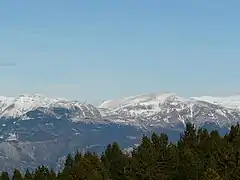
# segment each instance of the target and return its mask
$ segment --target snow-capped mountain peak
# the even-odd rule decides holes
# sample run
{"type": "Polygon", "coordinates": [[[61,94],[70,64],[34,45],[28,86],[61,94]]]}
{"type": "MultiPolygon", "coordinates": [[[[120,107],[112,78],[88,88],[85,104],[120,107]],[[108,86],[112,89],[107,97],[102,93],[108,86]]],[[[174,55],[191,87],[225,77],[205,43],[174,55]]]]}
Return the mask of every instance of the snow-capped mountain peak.
{"type": "Polygon", "coordinates": [[[224,98],[216,97],[208,97],[210,96],[185,98],[178,96],[174,93],[150,93],[148,94],[144,94],[122,98],[123,99],[105,101],[98,107],[78,101],[71,101],[61,98],[52,98],[39,94],[23,94],[16,97],[0,97],[0,117],[3,118],[34,119],[46,116],[51,118],[62,119],[66,119],[74,121],[86,121],[83,119],[88,119],[87,121],[93,120],[95,122],[102,122],[102,120],[117,123],[122,123],[143,126],[174,126],[180,124],[185,125],[186,121],[190,119],[197,125],[203,124],[206,122],[213,122],[223,126],[235,123],[240,120],[240,96],[222,97],[224,98]]]}
{"type": "Polygon", "coordinates": [[[18,117],[29,111],[34,109],[38,107],[44,107],[56,100],[48,98],[46,96],[39,94],[22,94],[16,97],[1,97],[0,100],[1,114],[1,118],[2,116],[15,117],[13,118],[18,117]]]}
{"type": "Polygon", "coordinates": [[[216,97],[194,97],[186,98],[180,97],[173,93],[152,93],[148,94],[144,94],[136,96],[127,97],[119,100],[112,100],[103,102],[100,106],[100,108],[111,109],[111,111],[125,117],[128,117],[136,119],[142,119],[142,123],[148,124],[152,126],[155,126],[164,122],[168,124],[173,125],[180,122],[184,125],[187,120],[192,120],[196,125],[200,125],[206,122],[213,122],[219,125],[223,126],[227,124],[233,124],[240,120],[240,108],[239,110],[240,104],[239,97],[226,97],[222,98],[216,97]]]}
{"type": "Polygon", "coordinates": [[[82,111],[83,116],[87,115],[94,115],[95,113],[99,114],[96,108],[89,104],[83,103],[79,101],[69,101],[63,98],[50,98],[44,95],[40,94],[22,94],[16,97],[7,97],[1,96],[0,99],[0,117],[5,117],[18,118],[23,116],[27,113],[31,111],[33,111],[39,108],[51,109],[56,108],[64,108],[69,110],[72,109],[76,108],[80,111],[82,111]]]}
{"type": "Polygon", "coordinates": [[[102,108],[106,108],[113,109],[118,107],[122,107],[130,105],[139,104],[146,104],[144,105],[152,104],[156,104],[163,103],[168,99],[174,97],[176,97],[176,94],[172,93],[151,93],[149,94],[143,94],[135,96],[131,96],[116,100],[109,100],[102,103],[99,107],[102,108]]]}
{"type": "Polygon", "coordinates": [[[192,97],[192,98],[200,101],[204,101],[215,104],[223,106],[228,108],[235,109],[239,109],[240,111],[240,95],[236,95],[236,96],[217,97],[209,96],[196,97],[192,97]]]}
{"type": "Polygon", "coordinates": [[[186,98],[178,96],[174,93],[170,93],[166,92],[168,93],[154,93],[144,94],[133,96],[125,97],[121,99],[111,100],[104,101],[99,107],[101,108],[114,109],[131,105],[135,105],[139,104],[144,105],[155,105],[160,106],[158,105],[163,104],[170,100],[173,100],[178,102],[193,103],[197,103],[205,102],[213,104],[222,106],[226,108],[239,109],[240,111],[240,95],[232,96],[219,97],[209,96],[192,97],[186,98]]]}

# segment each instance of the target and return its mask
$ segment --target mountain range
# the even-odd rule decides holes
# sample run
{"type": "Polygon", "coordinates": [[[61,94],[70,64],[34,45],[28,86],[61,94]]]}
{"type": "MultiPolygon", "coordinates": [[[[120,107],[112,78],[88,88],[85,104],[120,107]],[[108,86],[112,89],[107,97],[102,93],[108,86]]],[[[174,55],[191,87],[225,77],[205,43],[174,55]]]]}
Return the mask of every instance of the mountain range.
{"type": "Polygon", "coordinates": [[[240,96],[218,97],[209,96],[184,98],[172,93],[150,93],[113,100],[108,100],[97,106],[79,101],[71,101],[60,98],[51,98],[38,94],[25,94],[14,97],[0,97],[0,166],[1,170],[11,170],[16,167],[23,170],[27,168],[32,169],[39,165],[44,164],[56,169],[57,170],[61,169],[65,156],[69,153],[77,150],[102,152],[108,144],[117,141],[124,148],[130,148],[136,146],[140,141],[143,134],[150,135],[153,131],[158,133],[163,132],[168,134],[171,141],[176,141],[179,137],[180,133],[184,131],[186,123],[190,122],[194,123],[196,127],[203,127],[210,130],[217,129],[226,134],[231,125],[236,124],[240,119],[240,96]]]}

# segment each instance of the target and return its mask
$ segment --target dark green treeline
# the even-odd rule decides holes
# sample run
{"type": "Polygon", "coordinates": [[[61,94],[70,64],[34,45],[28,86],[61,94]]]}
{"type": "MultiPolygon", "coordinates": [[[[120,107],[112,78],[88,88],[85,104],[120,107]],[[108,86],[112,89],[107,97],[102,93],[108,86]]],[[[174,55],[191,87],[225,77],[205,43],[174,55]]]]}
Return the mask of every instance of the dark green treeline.
{"type": "MultiPolygon", "coordinates": [[[[144,136],[139,147],[134,150],[131,154],[127,155],[122,152],[118,144],[114,143],[108,146],[100,158],[96,153],[88,153],[82,154],[77,152],[74,156],[68,155],[65,163],[65,167],[63,171],[57,174],[53,171],[43,166],[38,167],[33,173],[26,171],[23,175],[16,169],[12,179],[17,180],[76,180],[236,180],[240,179],[240,164],[239,160],[240,142],[240,125],[232,126],[230,132],[223,137],[216,131],[209,132],[203,129],[195,129],[192,124],[187,124],[186,130],[181,136],[179,141],[174,144],[169,142],[167,134],[152,134],[151,138],[144,136]]],[[[7,172],[3,172],[0,177],[1,180],[6,180],[10,179],[7,172]]]]}

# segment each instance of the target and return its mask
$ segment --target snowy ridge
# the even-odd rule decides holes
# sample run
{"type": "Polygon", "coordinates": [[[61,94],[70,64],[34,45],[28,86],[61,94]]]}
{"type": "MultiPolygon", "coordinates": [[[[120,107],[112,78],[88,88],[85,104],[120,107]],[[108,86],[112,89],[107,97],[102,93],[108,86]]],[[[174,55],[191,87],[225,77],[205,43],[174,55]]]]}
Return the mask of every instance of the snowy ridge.
{"type": "Polygon", "coordinates": [[[20,95],[17,97],[0,97],[0,117],[2,117],[9,118],[7,117],[16,118],[25,117],[25,114],[31,111],[33,111],[40,108],[44,108],[46,113],[46,109],[50,110],[55,108],[61,108],[69,110],[77,109],[82,112],[82,116],[81,117],[98,115],[100,114],[97,109],[93,106],[89,104],[78,102],[80,101],[69,101],[65,99],[61,98],[50,98],[40,94],[23,94],[25,95],[20,95]]]}
{"type": "Polygon", "coordinates": [[[240,109],[240,95],[235,95],[237,96],[220,97],[205,96],[199,97],[192,97],[192,98],[200,101],[204,101],[214,104],[221,105],[227,108],[236,109],[240,109]]]}
{"type": "Polygon", "coordinates": [[[164,126],[168,125],[173,126],[180,123],[184,125],[186,124],[186,120],[193,121],[195,124],[200,126],[207,122],[212,122],[221,126],[228,126],[237,122],[240,120],[240,96],[222,97],[212,97],[208,96],[202,97],[196,97],[184,98],[180,97],[175,94],[171,93],[152,93],[148,94],[144,94],[136,96],[127,97],[119,100],[112,100],[103,102],[100,106],[100,108],[111,109],[111,111],[125,117],[129,117],[137,119],[142,119],[142,123],[148,124],[150,126],[155,126],[160,125],[164,126]]]}
{"type": "Polygon", "coordinates": [[[171,103],[173,104],[177,104],[184,101],[189,103],[195,100],[181,98],[172,93],[161,93],[163,94],[157,93],[152,93],[150,94],[143,94],[141,95],[124,98],[123,100],[112,100],[104,102],[100,106],[100,108],[104,108],[116,110],[126,109],[130,106],[135,106],[142,107],[141,109],[139,108],[130,110],[134,115],[146,113],[146,115],[150,115],[153,113],[157,112],[162,111],[162,107],[160,107],[170,100],[174,100],[175,101],[171,103]]]}
{"type": "Polygon", "coordinates": [[[80,122],[112,123],[139,126],[147,128],[160,126],[163,127],[180,127],[185,126],[186,121],[192,121],[197,125],[201,126],[208,122],[216,124],[220,126],[228,126],[240,121],[240,96],[220,97],[212,97],[208,96],[184,98],[180,97],[173,93],[150,93],[127,97],[117,100],[111,100],[103,102],[98,108],[90,104],[79,102],[81,101],[69,101],[65,99],[55,98],[51,98],[38,94],[27,94],[14,97],[0,97],[0,118],[15,118],[21,120],[26,120],[40,118],[44,118],[67,119],[76,122],[82,121],[80,122]]]}

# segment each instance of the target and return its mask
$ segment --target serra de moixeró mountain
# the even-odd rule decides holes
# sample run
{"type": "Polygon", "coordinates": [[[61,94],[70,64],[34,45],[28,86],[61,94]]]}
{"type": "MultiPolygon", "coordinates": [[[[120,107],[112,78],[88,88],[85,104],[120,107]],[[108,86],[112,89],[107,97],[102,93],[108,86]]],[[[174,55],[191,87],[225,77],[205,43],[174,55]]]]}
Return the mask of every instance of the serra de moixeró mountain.
{"type": "Polygon", "coordinates": [[[25,94],[14,97],[0,97],[0,169],[6,171],[12,171],[13,168],[26,169],[33,169],[42,164],[47,165],[57,170],[61,169],[66,155],[77,150],[102,152],[108,144],[117,141],[123,148],[130,149],[140,143],[143,134],[150,135],[153,131],[159,133],[167,133],[171,141],[176,141],[179,137],[180,133],[184,131],[186,123],[190,121],[197,127],[203,127],[210,130],[216,129],[223,133],[227,132],[231,125],[238,123],[240,120],[240,96],[220,97],[213,97],[209,96],[184,98],[172,93],[150,93],[120,99],[104,101],[103,103],[97,106],[79,101],[72,101],[61,98],[51,98],[38,94],[25,94]]]}

